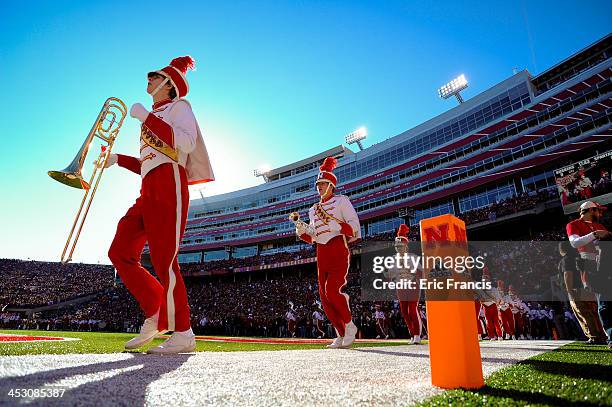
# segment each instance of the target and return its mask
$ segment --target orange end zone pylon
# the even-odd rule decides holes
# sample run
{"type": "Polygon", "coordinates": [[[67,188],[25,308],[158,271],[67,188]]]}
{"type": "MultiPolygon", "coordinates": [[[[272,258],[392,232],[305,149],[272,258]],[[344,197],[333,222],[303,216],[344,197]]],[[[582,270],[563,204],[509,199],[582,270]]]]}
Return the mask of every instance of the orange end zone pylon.
{"type": "MultiPolygon", "coordinates": [[[[473,294],[469,292],[459,292],[443,289],[443,290],[426,290],[426,303],[432,384],[445,389],[460,388],[477,389],[484,385],[481,354],[479,345],[473,294]]],[[[465,222],[450,214],[420,220],[420,227],[423,256],[466,256],[468,253],[465,222]]],[[[451,270],[451,275],[441,279],[445,282],[448,277],[457,280],[467,280],[466,276],[451,270]]],[[[430,281],[437,278],[426,269],[425,276],[430,281]]]]}

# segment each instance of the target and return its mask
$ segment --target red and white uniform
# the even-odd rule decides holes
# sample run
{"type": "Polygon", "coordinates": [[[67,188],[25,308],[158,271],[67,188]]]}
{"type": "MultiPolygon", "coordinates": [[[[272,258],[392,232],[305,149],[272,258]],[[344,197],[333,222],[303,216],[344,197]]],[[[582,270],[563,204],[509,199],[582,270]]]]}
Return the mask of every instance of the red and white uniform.
{"type": "Polygon", "coordinates": [[[177,255],[185,227],[189,204],[188,184],[193,184],[212,181],[214,177],[199,127],[188,102],[184,99],[160,101],[153,106],[153,111],[148,114],[141,127],[140,159],[118,154],[119,165],[141,175],[142,179],[141,195],[119,222],[116,234],[109,250],[109,257],[125,285],[136,299],[148,318],[159,312],[158,330],[181,331],[190,329],[190,315],[185,286],[180,272],[177,255]],[[159,279],[154,278],[139,262],[145,242],[148,242],[152,264],[159,279]]]}
{"type": "Polygon", "coordinates": [[[325,334],[323,322],[324,322],[324,318],[322,314],[317,310],[313,312],[312,316],[313,320],[313,324],[316,328],[320,335],[321,337],[325,334]]]}
{"type": "Polygon", "coordinates": [[[314,205],[309,212],[309,231],[299,236],[303,240],[309,243],[316,243],[319,292],[323,309],[329,320],[340,336],[344,336],[345,327],[352,319],[348,295],[342,292],[347,282],[347,276],[350,263],[350,251],[347,244],[361,238],[361,230],[358,215],[347,197],[342,195],[331,195],[326,199],[314,205]],[[322,212],[318,205],[333,219],[328,219],[322,212]]]}
{"type": "Polygon", "coordinates": [[[511,307],[511,300],[508,295],[504,295],[500,293],[502,300],[499,306],[499,312],[501,320],[502,325],[505,333],[511,336],[515,336],[515,325],[514,316],[511,307]]]}
{"type": "Polygon", "coordinates": [[[481,303],[484,309],[488,334],[489,338],[502,337],[502,332],[498,312],[497,304],[501,301],[501,297],[496,287],[492,287],[491,289],[485,290],[479,290],[480,298],[481,303]]]}
{"type": "Polygon", "coordinates": [[[295,313],[292,311],[294,310],[290,310],[286,313],[285,317],[288,323],[288,330],[291,335],[291,336],[295,336],[295,332],[297,319],[295,313]]]}

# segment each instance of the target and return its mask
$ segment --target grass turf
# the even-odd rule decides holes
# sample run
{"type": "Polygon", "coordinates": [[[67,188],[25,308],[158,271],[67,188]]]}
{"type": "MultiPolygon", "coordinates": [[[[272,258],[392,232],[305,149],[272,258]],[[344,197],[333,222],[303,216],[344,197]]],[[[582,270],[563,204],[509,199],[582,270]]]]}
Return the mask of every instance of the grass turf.
{"type": "Polygon", "coordinates": [[[495,372],[485,380],[485,386],[478,390],[451,390],[427,400],[417,406],[447,406],[451,405],[472,406],[498,405],[502,406],[579,405],[591,406],[600,405],[612,405],[612,351],[605,346],[597,346],[576,342],[550,352],[539,355],[495,372]]]}
{"type": "MultiPolygon", "coordinates": [[[[41,342],[0,343],[0,356],[19,355],[46,354],[102,353],[111,353],[126,352],[123,345],[136,334],[117,333],[75,332],[53,331],[38,331],[4,330],[0,333],[5,333],[38,336],[48,336],[78,338],[82,340],[75,341],[41,342]]],[[[325,348],[325,344],[272,344],[196,341],[196,351],[250,351],[273,350],[320,349],[325,348]]],[[[353,347],[395,346],[408,344],[407,342],[371,343],[356,343],[353,347]]],[[[150,344],[134,352],[140,353],[163,342],[165,339],[156,339],[150,344]]]]}

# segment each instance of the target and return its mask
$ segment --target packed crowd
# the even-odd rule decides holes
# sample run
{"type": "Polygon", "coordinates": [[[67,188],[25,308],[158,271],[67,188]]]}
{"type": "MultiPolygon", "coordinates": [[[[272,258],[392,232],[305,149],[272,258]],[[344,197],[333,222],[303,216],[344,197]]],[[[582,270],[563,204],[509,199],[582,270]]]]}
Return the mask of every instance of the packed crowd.
{"type": "Polygon", "coordinates": [[[10,259],[0,259],[0,308],[10,306],[31,307],[48,305],[64,301],[73,298],[98,292],[113,285],[114,281],[114,271],[113,266],[75,263],[64,264],[53,262],[29,261],[10,259]]]}
{"type": "Polygon", "coordinates": [[[554,199],[558,199],[558,194],[550,190],[544,190],[537,193],[531,193],[525,192],[520,195],[501,200],[488,206],[464,212],[458,215],[466,224],[472,224],[485,221],[494,221],[498,218],[534,208],[540,203],[546,202],[554,199]]]}
{"type": "MultiPolygon", "coordinates": [[[[313,313],[319,309],[316,279],[314,271],[301,273],[295,272],[289,276],[249,282],[230,280],[189,284],[189,294],[193,329],[197,334],[215,335],[278,337],[290,336],[286,315],[290,308],[296,319],[295,335],[299,337],[313,338],[320,335],[313,320],[313,313]]],[[[98,295],[95,300],[68,309],[45,312],[27,319],[16,313],[0,313],[0,327],[14,329],[66,330],[79,331],[112,331],[137,332],[144,318],[136,302],[122,285],[98,295]]],[[[354,321],[360,330],[359,337],[364,338],[386,337],[391,338],[406,338],[410,336],[400,312],[398,300],[384,303],[360,301],[359,274],[350,273],[346,291],[349,295],[354,321]]],[[[516,333],[516,337],[535,339],[567,338],[578,339],[583,337],[572,313],[562,302],[549,303],[529,302],[522,330],[516,333]]],[[[426,338],[427,334],[426,310],[423,301],[419,305],[423,328],[421,337],[426,338]]],[[[335,337],[331,324],[324,321],[324,334],[328,337],[335,337]]],[[[488,338],[483,314],[480,319],[485,331],[484,338],[488,338]]]]}
{"type": "Polygon", "coordinates": [[[267,255],[258,255],[246,257],[210,261],[202,263],[193,263],[181,265],[181,269],[188,274],[200,272],[219,270],[232,270],[236,268],[257,266],[273,264],[314,257],[315,255],[313,246],[307,249],[291,252],[283,252],[267,255]]]}

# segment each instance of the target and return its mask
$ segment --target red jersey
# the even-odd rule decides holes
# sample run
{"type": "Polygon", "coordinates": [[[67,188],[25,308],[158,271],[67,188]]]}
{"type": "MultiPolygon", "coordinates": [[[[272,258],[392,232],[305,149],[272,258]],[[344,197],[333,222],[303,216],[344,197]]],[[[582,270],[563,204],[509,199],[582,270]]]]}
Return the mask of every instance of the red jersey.
{"type": "MultiPolygon", "coordinates": [[[[585,221],[581,219],[577,219],[573,221],[568,223],[566,227],[568,238],[572,236],[579,237],[587,235],[597,230],[607,230],[604,226],[596,222],[591,222],[585,221]]],[[[588,258],[594,256],[596,256],[598,252],[594,240],[587,244],[577,248],[578,251],[583,258],[588,258]]]]}

